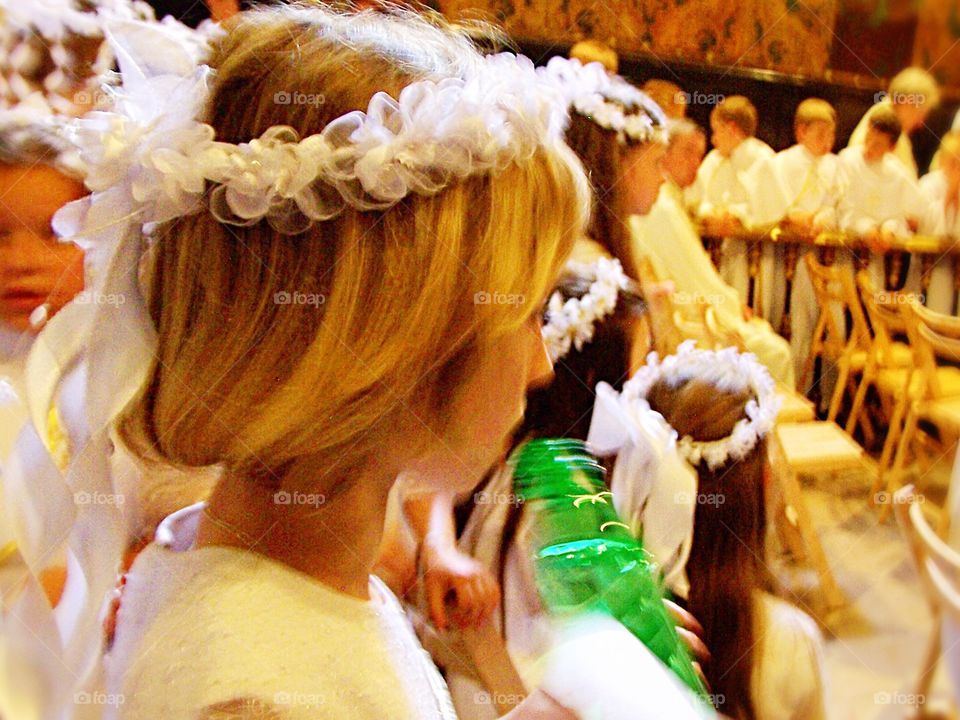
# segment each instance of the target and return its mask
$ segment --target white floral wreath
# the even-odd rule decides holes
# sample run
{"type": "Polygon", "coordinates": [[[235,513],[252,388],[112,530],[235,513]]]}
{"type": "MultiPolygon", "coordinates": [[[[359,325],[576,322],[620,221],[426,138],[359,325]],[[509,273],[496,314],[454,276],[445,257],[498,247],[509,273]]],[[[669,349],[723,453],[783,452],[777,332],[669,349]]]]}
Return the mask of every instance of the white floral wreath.
{"type": "Polygon", "coordinates": [[[93,111],[77,121],[72,136],[87,167],[87,184],[92,194],[63,208],[54,223],[61,237],[89,239],[110,227],[113,238],[129,227],[162,222],[208,209],[222,223],[245,226],[265,219],[279,232],[294,234],[305,231],[313,222],[334,218],[348,206],[363,210],[386,210],[411,193],[433,195],[457,179],[527,161],[539,147],[561,144],[567,113],[564,93],[553,77],[522,56],[503,54],[486,57],[470,65],[463,76],[411,83],[395,98],[381,91],[372,97],[365,111],[350,112],[329,122],[320,133],[301,139],[293,128],[275,125],[251,141],[237,144],[216,141],[213,127],[199,120],[207,104],[213,73],[184,39],[145,24],[137,33],[111,32],[111,39],[118,48],[123,86],[111,91],[116,101],[109,111],[93,111]]]}
{"type": "Polygon", "coordinates": [[[582,66],[578,60],[555,57],[547,63],[547,72],[553,76],[563,88],[574,110],[603,128],[616,131],[620,144],[626,144],[628,139],[639,143],[652,142],[666,143],[667,119],[662,110],[650,97],[619,76],[608,73],[601,63],[593,62],[582,66]]]}
{"type": "Polygon", "coordinates": [[[542,336],[552,362],[555,362],[568,354],[572,345],[578,352],[585,343],[592,341],[596,322],[614,312],[620,291],[628,286],[629,280],[617,259],[601,258],[591,266],[570,263],[568,269],[581,271],[595,278],[586,294],[578,298],[570,298],[564,301],[559,291],[552,294],[547,307],[546,322],[542,328],[542,336]]]}
{"type": "Polygon", "coordinates": [[[773,427],[782,402],[769,371],[750,353],[741,353],[733,347],[714,351],[695,348],[694,341],[688,340],[680,345],[676,353],[661,360],[656,353],[651,353],[645,366],[639,370],[624,385],[621,395],[628,402],[635,403],[658,418],[671,432],[675,432],[661,415],[651,410],[647,398],[652,387],[659,381],[675,384],[692,379],[704,380],[724,392],[751,391],[754,395],[745,406],[746,418],[739,420],[728,437],[713,441],[696,441],[688,435],[678,441],[677,447],[682,456],[695,468],[704,460],[712,471],[731,460],[741,461],[773,427]]]}

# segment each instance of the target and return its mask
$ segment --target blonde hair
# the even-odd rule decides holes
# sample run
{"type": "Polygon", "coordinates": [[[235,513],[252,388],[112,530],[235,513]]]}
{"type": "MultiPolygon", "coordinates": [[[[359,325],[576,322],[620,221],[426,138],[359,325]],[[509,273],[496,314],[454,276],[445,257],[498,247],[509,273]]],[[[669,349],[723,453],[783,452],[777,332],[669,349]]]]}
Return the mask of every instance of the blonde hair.
{"type": "Polygon", "coordinates": [[[593,62],[599,62],[611,73],[617,74],[619,65],[618,55],[614,49],[605,43],[595,40],[583,40],[574,44],[569,51],[569,58],[580,60],[581,63],[586,64],[593,62]]]}
{"type": "Polygon", "coordinates": [[[825,122],[836,126],[837,122],[837,113],[833,106],[825,100],[818,98],[807,98],[798,105],[795,115],[794,123],[796,127],[808,125],[817,122],[825,122]]]}
{"type": "Polygon", "coordinates": [[[711,112],[711,121],[715,119],[733,123],[749,138],[755,135],[758,120],[756,108],[746,96],[735,95],[726,97],[711,112]]]}
{"type": "Polygon", "coordinates": [[[926,70],[920,67],[911,66],[906,68],[898,73],[891,79],[888,90],[891,101],[895,104],[922,105],[933,108],[939,105],[940,99],[940,87],[936,79],[926,70]]]}
{"type": "MultiPolygon", "coordinates": [[[[360,462],[378,446],[377,429],[412,408],[429,407],[427,419],[436,417],[441,398],[471,368],[480,348],[529,320],[553,284],[575,238],[581,234],[588,212],[589,190],[579,162],[565,146],[541,147],[524,166],[512,165],[495,175],[473,175],[430,197],[411,195],[387,212],[350,211],[297,236],[280,235],[264,223],[244,228],[224,227],[207,212],[177,219],[159,229],[150,272],[150,310],[159,334],[156,359],[143,390],[122,419],[123,438],[142,455],[192,467],[219,463],[260,478],[298,457],[312,455],[344,468],[360,462]],[[485,293],[514,297],[513,303],[483,302],[485,293]]],[[[374,93],[382,90],[396,97],[406,84],[425,78],[454,75],[479,56],[466,41],[411,14],[366,12],[350,14],[303,6],[253,10],[232,18],[211,62],[216,72],[206,119],[225,142],[247,142],[275,124],[292,126],[302,137],[320,131],[331,119],[365,107],[374,93]],[[316,98],[313,104],[277,104],[281,92],[316,98]]]]}
{"type": "Polygon", "coordinates": [[[641,90],[651,97],[663,110],[667,117],[676,120],[685,119],[687,109],[687,95],[678,84],[665,80],[653,78],[645,82],[641,90]]]}

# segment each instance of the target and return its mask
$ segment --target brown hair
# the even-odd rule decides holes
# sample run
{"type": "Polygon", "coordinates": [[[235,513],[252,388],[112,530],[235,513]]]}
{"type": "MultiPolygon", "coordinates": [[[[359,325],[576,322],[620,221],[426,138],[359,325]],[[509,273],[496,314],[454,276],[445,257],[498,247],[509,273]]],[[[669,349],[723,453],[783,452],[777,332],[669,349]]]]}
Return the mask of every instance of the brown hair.
{"type": "MultiPolygon", "coordinates": [[[[388,211],[346,211],[295,236],[280,235],[264,222],[247,227],[223,226],[207,211],[174,220],[158,229],[149,277],[149,308],[159,334],[156,358],[141,392],[123,417],[122,437],[142,455],[189,467],[222,463],[242,475],[262,477],[307,454],[342,472],[375,452],[380,439],[375,430],[401,418],[411,408],[427,407],[427,418],[442,421],[441,402],[477,358],[478,349],[525,324],[553,283],[586,218],[588,191],[579,163],[569,150],[558,144],[539,147],[528,161],[493,174],[474,174],[432,196],[410,195],[388,211]],[[484,292],[528,297],[527,303],[500,304],[478,301],[484,292]],[[313,302],[291,303],[293,292],[313,302]]],[[[334,118],[365,108],[375,92],[384,91],[395,97],[406,86],[421,79],[458,76],[479,57],[469,44],[438,25],[402,11],[343,13],[319,5],[278,7],[241,13],[225,24],[228,31],[214,49],[211,65],[217,70],[205,119],[221,141],[240,143],[259,136],[272,125],[287,125],[303,137],[317,133],[334,118]],[[277,96],[298,92],[316,102],[282,105],[277,96]]]]}
{"type": "MultiPolygon", "coordinates": [[[[712,659],[703,669],[714,694],[723,699],[718,705],[718,711],[740,720],[752,720],[755,716],[751,693],[751,676],[760,659],[755,656],[757,627],[755,593],[767,584],[763,565],[766,524],[763,473],[764,442],[760,444],[742,460],[711,470],[703,463],[697,468],[699,483],[694,522],[693,546],[686,569],[690,585],[689,610],[704,626],[703,640],[712,653],[712,659]]],[[[663,381],[654,386],[648,396],[650,407],[661,414],[681,438],[688,435],[699,441],[717,440],[729,436],[737,421],[745,417],[744,407],[751,394],[723,392],[713,385],[699,380],[691,380],[674,387],[663,381]]]]}
{"type": "Polygon", "coordinates": [[[902,126],[895,112],[890,107],[878,106],[870,114],[868,122],[870,127],[890,138],[891,145],[895,145],[899,139],[902,131],[902,126]]]}
{"type": "Polygon", "coordinates": [[[798,105],[795,115],[794,123],[795,127],[807,125],[816,122],[825,122],[836,126],[837,122],[837,114],[835,109],[828,101],[818,98],[807,98],[798,105]]]}
{"type": "Polygon", "coordinates": [[[713,109],[710,116],[711,120],[717,119],[727,122],[731,122],[741,130],[745,136],[750,137],[755,136],[758,119],[756,108],[746,96],[735,95],[726,97],[713,109]]]}
{"type": "Polygon", "coordinates": [[[604,128],[585,116],[572,111],[570,123],[566,136],[567,142],[582,162],[593,188],[593,204],[587,235],[606,249],[608,253],[619,260],[626,274],[633,278],[638,277],[638,266],[634,256],[631,232],[624,216],[620,191],[622,148],[615,131],[604,128]]]}

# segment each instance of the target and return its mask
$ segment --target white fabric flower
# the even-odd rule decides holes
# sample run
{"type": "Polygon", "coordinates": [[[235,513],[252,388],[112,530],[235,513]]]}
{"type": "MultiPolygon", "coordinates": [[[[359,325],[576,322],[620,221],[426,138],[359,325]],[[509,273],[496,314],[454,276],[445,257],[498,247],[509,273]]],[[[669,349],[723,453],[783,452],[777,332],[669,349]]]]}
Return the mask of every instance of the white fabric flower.
{"type": "Polygon", "coordinates": [[[666,142],[666,118],[659,106],[647,95],[622,78],[608,73],[600,63],[593,62],[583,66],[578,60],[555,57],[548,62],[545,73],[556,85],[573,109],[601,127],[616,132],[621,143],[626,143],[628,139],[638,142],[666,142]]]}

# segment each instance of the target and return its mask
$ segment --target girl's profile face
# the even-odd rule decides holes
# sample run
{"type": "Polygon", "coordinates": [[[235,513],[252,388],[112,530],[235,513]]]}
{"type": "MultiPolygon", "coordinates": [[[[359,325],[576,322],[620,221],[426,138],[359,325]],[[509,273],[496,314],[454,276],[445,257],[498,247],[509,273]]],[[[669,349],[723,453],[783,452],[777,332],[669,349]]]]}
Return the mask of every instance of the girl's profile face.
{"type": "MultiPolygon", "coordinates": [[[[467,491],[476,485],[487,471],[505,458],[515,431],[523,419],[526,394],[531,389],[551,381],[554,372],[541,335],[541,315],[534,311],[523,326],[503,335],[486,346],[477,349],[472,369],[457,386],[441,390],[449,399],[446,430],[441,436],[436,436],[429,451],[411,465],[410,471],[425,484],[457,492],[467,491]]],[[[517,312],[529,312],[529,307],[519,306],[517,312]]]]}
{"type": "Polygon", "coordinates": [[[83,251],[74,244],[60,242],[54,234],[51,225],[53,215],[60,207],[86,194],[83,185],[47,166],[22,167],[0,165],[0,325],[21,332],[33,332],[29,316],[41,305],[48,304],[51,317],[83,289],[83,251]]]}
{"type": "Polygon", "coordinates": [[[645,143],[640,145],[630,146],[622,150],[620,165],[621,174],[619,192],[620,197],[625,199],[625,210],[627,215],[647,215],[656,201],[660,188],[664,181],[662,162],[666,152],[666,147],[658,143],[645,143]]]}

